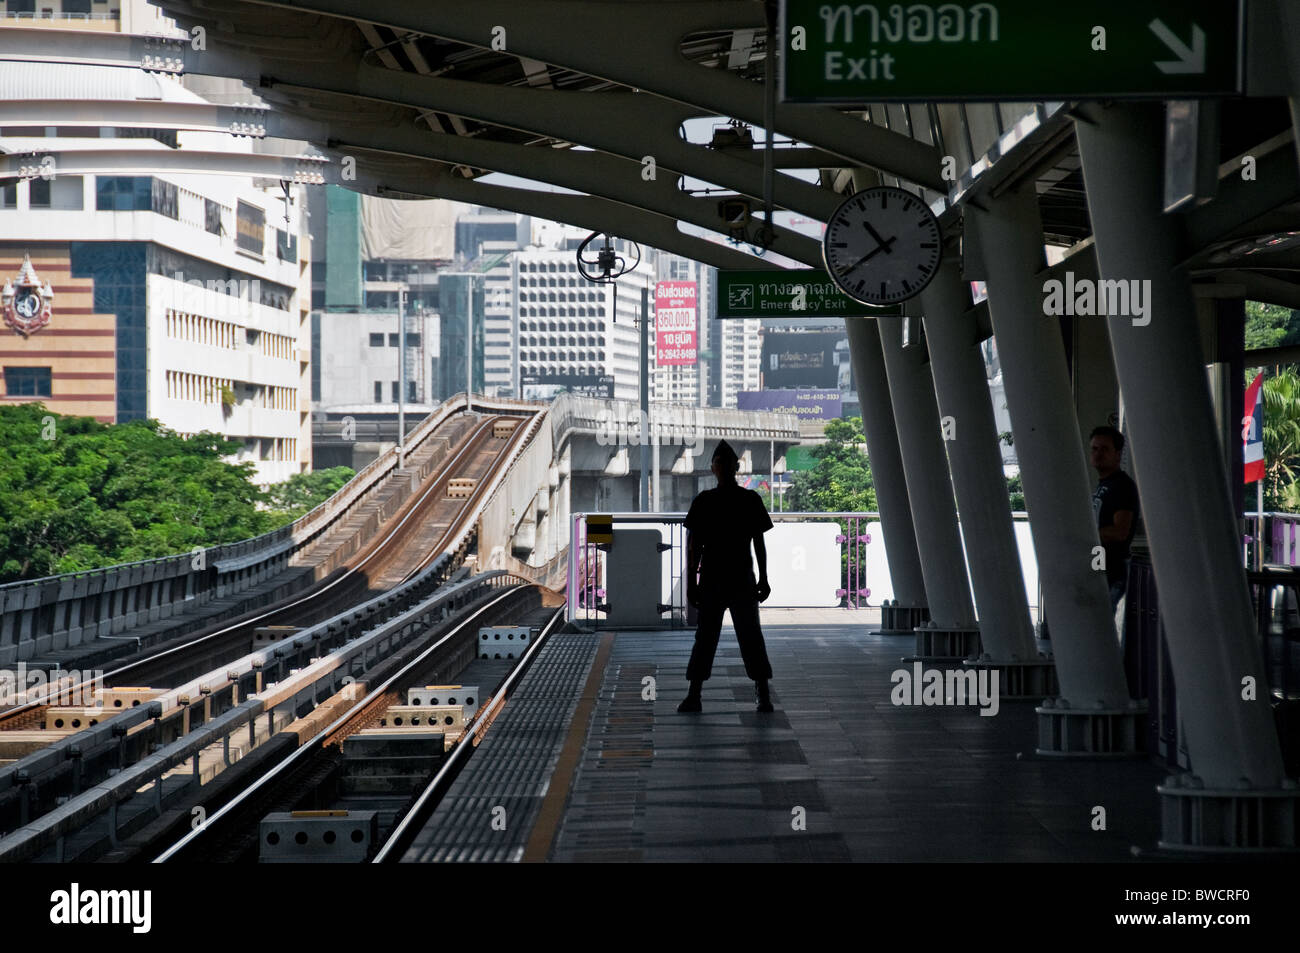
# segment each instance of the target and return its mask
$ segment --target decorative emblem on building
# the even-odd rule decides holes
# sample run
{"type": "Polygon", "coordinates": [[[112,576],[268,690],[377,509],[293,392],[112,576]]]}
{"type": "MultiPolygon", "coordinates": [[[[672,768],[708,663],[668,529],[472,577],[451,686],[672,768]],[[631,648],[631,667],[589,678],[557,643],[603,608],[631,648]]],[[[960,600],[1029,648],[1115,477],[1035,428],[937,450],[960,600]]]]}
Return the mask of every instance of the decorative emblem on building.
{"type": "Polygon", "coordinates": [[[3,309],[5,323],[25,337],[46,326],[51,319],[53,291],[48,281],[42,283],[32,266],[30,256],[26,255],[15,282],[6,281],[0,296],[0,305],[3,309]]]}

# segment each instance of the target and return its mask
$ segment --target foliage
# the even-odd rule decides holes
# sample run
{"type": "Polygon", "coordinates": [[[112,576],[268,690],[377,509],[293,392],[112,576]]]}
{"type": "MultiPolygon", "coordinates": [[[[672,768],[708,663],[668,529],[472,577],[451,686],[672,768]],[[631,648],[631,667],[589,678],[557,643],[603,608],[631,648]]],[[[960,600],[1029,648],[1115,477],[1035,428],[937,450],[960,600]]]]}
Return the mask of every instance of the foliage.
{"type": "Polygon", "coordinates": [[[1296,486],[1297,474],[1300,470],[1300,378],[1289,368],[1264,379],[1263,388],[1264,417],[1265,511],[1300,512],[1300,487],[1296,486]]]}
{"type": "Polygon", "coordinates": [[[1009,498],[1010,508],[1013,512],[1022,511],[1026,510],[1025,500],[1023,486],[1020,474],[1019,473],[1007,479],[1007,486],[1009,498]]]}
{"type": "Polygon", "coordinates": [[[860,448],[864,440],[861,418],[854,418],[829,420],[824,431],[827,442],[812,448],[811,453],[819,461],[813,470],[795,473],[787,497],[790,511],[830,512],[841,511],[856,512],[877,510],[877,501],[868,460],[860,448]]]}
{"type": "Polygon", "coordinates": [[[300,517],[330,497],[355,476],[355,471],[345,465],[328,469],[295,474],[285,482],[271,485],[267,492],[268,505],[285,522],[290,522],[300,517]]]}
{"type": "Polygon", "coordinates": [[[1281,306],[1251,301],[1246,301],[1245,346],[1247,351],[1263,348],[1300,344],[1300,311],[1294,310],[1281,306]]]}
{"type": "Polygon", "coordinates": [[[185,439],[151,419],[107,426],[90,418],[56,415],[37,403],[0,406],[0,562],[0,583],[182,553],[255,536],[281,525],[284,518],[259,507],[266,497],[251,481],[253,463],[232,464],[221,458],[240,450],[241,444],[207,431],[185,439]]]}

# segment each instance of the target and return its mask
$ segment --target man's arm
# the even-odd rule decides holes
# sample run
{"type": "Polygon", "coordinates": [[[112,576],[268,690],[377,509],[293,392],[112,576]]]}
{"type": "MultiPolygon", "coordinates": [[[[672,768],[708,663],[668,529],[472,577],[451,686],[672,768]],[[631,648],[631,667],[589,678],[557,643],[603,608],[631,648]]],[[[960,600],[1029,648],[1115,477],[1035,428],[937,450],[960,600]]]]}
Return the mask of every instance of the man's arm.
{"type": "Polygon", "coordinates": [[[1102,542],[1124,543],[1127,539],[1133,523],[1134,515],[1133,510],[1117,510],[1113,515],[1111,525],[1100,529],[1099,534],[1102,542]]]}
{"type": "Polygon", "coordinates": [[[762,535],[758,534],[753,537],[753,544],[759,572],[758,577],[759,584],[767,582],[767,553],[764,541],[762,535]]]}
{"type": "Polygon", "coordinates": [[[771,588],[767,578],[767,552],[761,531],[752,537],[759,573],[756,588],[756,597],[759,602],[764,602],[771,595],[771,588]]]}

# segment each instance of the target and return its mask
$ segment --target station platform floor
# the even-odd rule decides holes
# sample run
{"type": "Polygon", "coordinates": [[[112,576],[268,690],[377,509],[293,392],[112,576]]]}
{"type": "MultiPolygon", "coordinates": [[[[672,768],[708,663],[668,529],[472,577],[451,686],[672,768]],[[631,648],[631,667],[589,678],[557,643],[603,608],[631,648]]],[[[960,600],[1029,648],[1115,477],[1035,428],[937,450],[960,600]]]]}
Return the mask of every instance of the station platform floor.
{"type": "Polygon", "coordinates": [[[407,855],[407,861],[472,860],[712,862],[872,861],[1066,862],[1153,859],[1161,825],[1156,787],[1167,772],[1145,759],[1064,761],[1036,756],[1034,702],[1001,700],[996,716],[980,716],[978,707],[892,705],[892,674],[914,648],[911,638],[879,635],[878,621],[850,610],[762,610],[762,622],[773,669],[773,714],[757,713],[732,629],[725,625],[701,714],[678,714],[694,632],[688,629],[553,634],[452,790],[431,821],[448,845],[483,827],[477,841],[502,849],[432,850],[431,828],[407,855]],[[487,834],[485,811],[508,800],[513,833],[487,834]],[[533,772],[528,778],[502,768],[512,758],[533,772]]]}

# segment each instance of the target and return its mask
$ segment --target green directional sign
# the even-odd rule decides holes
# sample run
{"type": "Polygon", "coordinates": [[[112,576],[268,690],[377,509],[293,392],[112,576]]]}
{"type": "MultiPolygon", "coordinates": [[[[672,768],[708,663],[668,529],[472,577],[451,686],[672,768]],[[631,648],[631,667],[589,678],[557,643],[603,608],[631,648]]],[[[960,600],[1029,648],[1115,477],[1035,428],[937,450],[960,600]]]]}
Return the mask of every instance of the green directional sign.
{"type": "Polygon", "coordinates": [[[1239,0],[999,0],[992,2],[828,3],[823,0],[781,0],[783,51],[780,65],[782,98],[789,102],[853,103],[962,100],[1038,101],[1120,97],[1180,98],[1236,94],[1242,89],[1242,10],[1239,0]]]}
{"type": "Polygon", "coordinates": [[[810,447],[796,445],[788,448],[785,455],[787,471],[806,471],[815,469],[819,461],[812,453],[810,447]]]}
{"type": "Polygon", "coordinates": [[[900,307],[874,308],[857,302],[843,293],[824,270],[808,269],[758,271],[718,271],[716,317],[721,318],[747,318],[835,317],[902,314],[900,307]]]}

